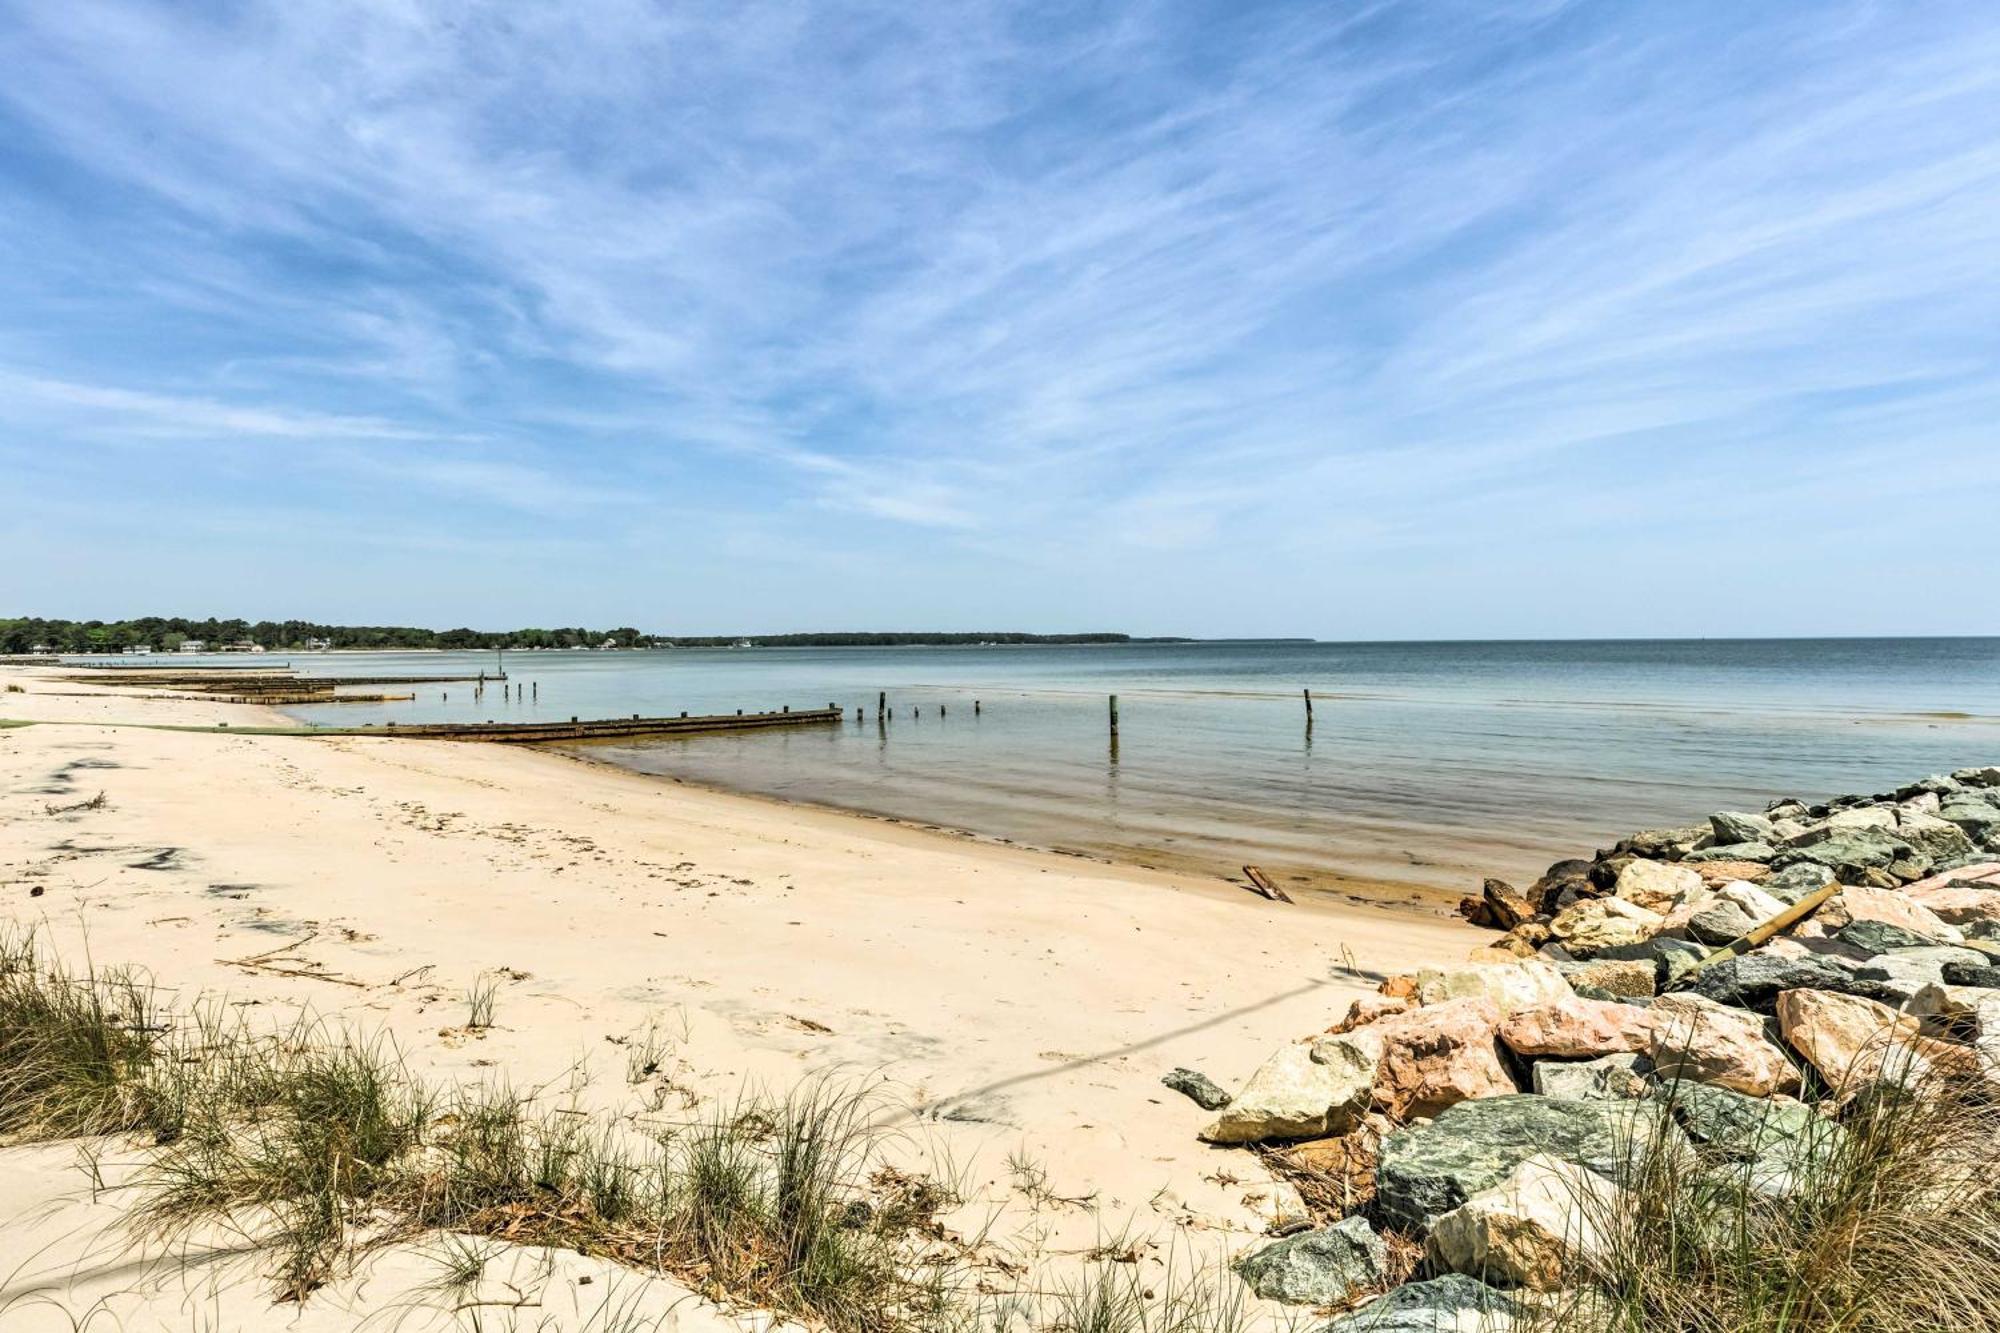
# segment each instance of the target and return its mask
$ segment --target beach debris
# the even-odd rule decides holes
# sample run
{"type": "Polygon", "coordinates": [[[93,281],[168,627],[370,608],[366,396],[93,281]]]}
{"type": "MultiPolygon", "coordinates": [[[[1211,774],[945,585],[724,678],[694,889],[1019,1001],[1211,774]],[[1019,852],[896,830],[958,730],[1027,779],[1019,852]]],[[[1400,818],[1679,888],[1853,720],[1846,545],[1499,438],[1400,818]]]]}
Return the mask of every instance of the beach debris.
{"type": "Polygon", "coordinates": [[[1184,1067],[1177,1067],[1160,1079],[1163,1085],[1186,1096],[1204,1110],[1218,1111],[1229,1105],[1231,1096],[1200,1071],[1184,1067]]]}
{"type": "Polygon", "coordinates": [[[1254,865],[1246,865],[1241,868],[1254,889],[1267,899],[1289,904],[1293,902],[1289,895],[1271,879],[1265,871],[1254,865]]]}

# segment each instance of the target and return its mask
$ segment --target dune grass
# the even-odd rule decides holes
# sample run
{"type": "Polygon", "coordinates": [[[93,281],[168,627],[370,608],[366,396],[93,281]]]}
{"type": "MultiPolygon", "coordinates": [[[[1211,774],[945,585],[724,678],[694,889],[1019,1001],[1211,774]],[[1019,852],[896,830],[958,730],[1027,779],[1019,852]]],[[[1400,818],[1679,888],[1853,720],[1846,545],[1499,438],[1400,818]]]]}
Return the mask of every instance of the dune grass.
{"type": "Polygon", "coordinates": [[[162,1031],[149,985],[124,972],[72,974],[39,958],[33,934],[7,930],[0,934],[0,1141],[75,1137],[147,1128],[152,1114],[145,1077],[162,1031]]]}
{"type": "Polygon", "coordinates": [[[1964,1082],[1931,1077],[1920,1086],[1880,1085],[1843,1105],[1822,1102],[1831,1129],[1774,1171],[1757,1172],[1706,1149],[1693,1155],[1661,1146],[1636,1160],[1622,1206],[1591,1218],[1606,1238],[1602,1256],[1580,1268],[1575,1297],[1550,1300],[1517,1327],[1521,1333],[1930,1333],[1940,1330],[2000,1329],[2000,1110],[1982,1090],[1964,1082]]]}

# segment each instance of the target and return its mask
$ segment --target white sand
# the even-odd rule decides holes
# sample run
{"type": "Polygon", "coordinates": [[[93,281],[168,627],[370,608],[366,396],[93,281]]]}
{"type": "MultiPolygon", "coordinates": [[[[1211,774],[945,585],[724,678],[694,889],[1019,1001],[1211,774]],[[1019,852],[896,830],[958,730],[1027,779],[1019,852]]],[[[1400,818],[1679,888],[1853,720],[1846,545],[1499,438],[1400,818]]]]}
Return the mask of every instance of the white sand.
{"type": "MultiPolygon", "coordinates": [[[[252,707],[120,697],[0,667],[29,694],[0,694],[0,717],[41,721],[0,735],[0,912],[40,927],[66,957],[142,965],[182,996],[221,993],[274,1016],[304,1006],[394,1039],[432,1077],[566,1088],[581,1071],[592,1103],[622,1114],[794,1083],[826,1071],[885,1080],[885,1106],[904,1109],[909,1154],[933,1156],[974,1190],[967,1227],[1000,1209],[993,1247],[1048,1265],[1119,1234],[1213,1257],[1251,1243],[1276,1197],[1249,1155],[1206,1149],[1193,1137],[1205,1114],[1157,1081],[1173,1065],[1191,1065],[1232,1086],[1278,1043],[1322,1028],[1380,974],[1461,959],[1484,935],[1452,922],[1346,906],[1275,906],[1230,885],[1010,848],[863,818],[680,786],[526,749],[441,742],[236,735],[102,725],[109,720],[249,726],[277,720],[252,707]],[[667,1086],[627,1086],[624,1040],[651,1028],[672,1038],[667,1086]],[[500,978],[494,1030],[466,1035],[464,992],[482,976],[500,978]],[[1039,1162],[1058,1201],[1028,1199],[1007,1167],[1010,1155],[1039,1162]],[[104,791],[105,809],[46,814],[104,791]]],[[[70,1147],[0,1150],[0,1303],[0,1329],[31,1318],[17,1298],[36,1289],[74,1313],[115,1291],[121,1328],[188,1328],[191,1301],[215,1328],[337,1328],[410,1299],[428,1263],[405,1246],[299,1307],[273,1312],[254,1257],[223,1267],[141,1266],[125,1246],[116,1194],[93,1203],[70,1147]]],[[[599,1280],[579,1289],[569,1268],[551,1280],[548,1328],[583,1327],[586,1316],[553,1308],[619,1275],[589,1264],[599,1280]]],[[[688,1301],[677,1308],[682,1329],[756,1327],[688,1301]]]]}

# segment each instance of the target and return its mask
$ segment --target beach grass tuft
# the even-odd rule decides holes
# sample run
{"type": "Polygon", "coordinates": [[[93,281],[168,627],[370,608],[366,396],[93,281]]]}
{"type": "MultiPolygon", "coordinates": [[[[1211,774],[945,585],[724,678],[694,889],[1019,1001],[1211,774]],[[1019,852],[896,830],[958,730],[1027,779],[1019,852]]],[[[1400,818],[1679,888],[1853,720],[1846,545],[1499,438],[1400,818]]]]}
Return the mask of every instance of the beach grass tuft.
{"type": "MultiPolygon", "coordinates": [[[[225,1005],[197,1003],[184,1013],[163,1013],[148,985],[122,973],[72,975],[39,956],[32,934],[0,933],[0,1136],[16,1141],[142,1132],[153,1141],[131,1180],[138,1229],[168,1245],[220,1224],[276,1259],[272,1276],[281,1299],[303,1301],[370,1247],[441,1234],[439,1291],[474,1288],[499,1242],[568,1248],[674,1278],[723,1303],[767,1309],[836,1333],[1234,1333],[1245,1326],[1241,1287],[1230,1275],[1138,1279],[1132,1266],[1105,1261],[1072,1285],[1031,1297],[985,1295],[968,1257],[982,1242],[953,1236],[941,1219],[962,1204],[955,1185],[890,1166],[886,1110],[876,1085],[818,1078],[781,1097],[753,1091],[667,1127],[588,1113],[569,1099],[492,1083],[438,1089],[415,1076],[398,1048],[305,1018],[259,1034],[225,1005]]],[[[605,1328],[652,1326],[623,1304],[603,1310],[605,1328]]]]}
{"type": "Polygon", "coordinates": [[[1931,1076],[1918,1085],[1881,1084],[1837,1109],[1838,1127],[1787,1158],[1781,1170],[1755,1170],[1709,1153],[1691,1154],[1662,1145],[1641,1155],[1621,1205],[1591,1219],[1606,1238],[1602,1257],[1575,1275],[1586,1280],[1574,1298],[1548,1301],[1516,1327],[1523,1333],[1577,1330],[1592,1333],[1911,1333],[1948,1328],[2000,1328],[2000,1106],[1966,1082],[1931,1076]]]}
{"type": "Polygon", "coordinates": [[[145,1077],[162,1032],[150,986],[133,974],[118,972],[73,974],[41,958],[32,932],[9,930],[0,935],[0,1139],[26,1140],[74,1137],[145,1128],[150,1120],[145,1077]]]}
{"type": "Polygon", "coordinates": [[[483,1031],[493,1026],[498,982],[490,976],[483,974],[476,979],[466,993],[467,1017],[465,1027],[472,1031],[483,1031]]]}

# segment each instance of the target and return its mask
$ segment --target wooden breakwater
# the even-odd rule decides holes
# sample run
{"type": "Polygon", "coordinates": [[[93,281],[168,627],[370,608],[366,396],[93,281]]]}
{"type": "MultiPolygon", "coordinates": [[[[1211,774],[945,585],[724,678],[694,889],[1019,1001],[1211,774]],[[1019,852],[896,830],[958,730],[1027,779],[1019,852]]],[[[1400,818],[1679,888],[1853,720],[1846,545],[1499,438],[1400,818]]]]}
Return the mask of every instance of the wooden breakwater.
{"type": "Polygon", "coordinates": [[[566,722],[515,722],[386,724],[346,729],[347,734],[368,734],[408,738],[515,743],[627,739],[682,734],[722,732],[792,726],[840,724],[846,715],[838,706],[819,709],[723,715],[597,719],[572,718],[566,722]]]}
{"type": "MultiPolygon", "coordinates": [[[[273,673],[185,676],[175,673],[133,674],[118,678],[120,684],[179,690],[200,694],[302,694],[329,693],[341,687],[430,684],[460,682],[505,682],[508,678],[502,674],[464,675],[306,676],[273,673]]],[[[102,684],[104,677],[67,676],[60,678],[71,683],[102,684]]]]}

